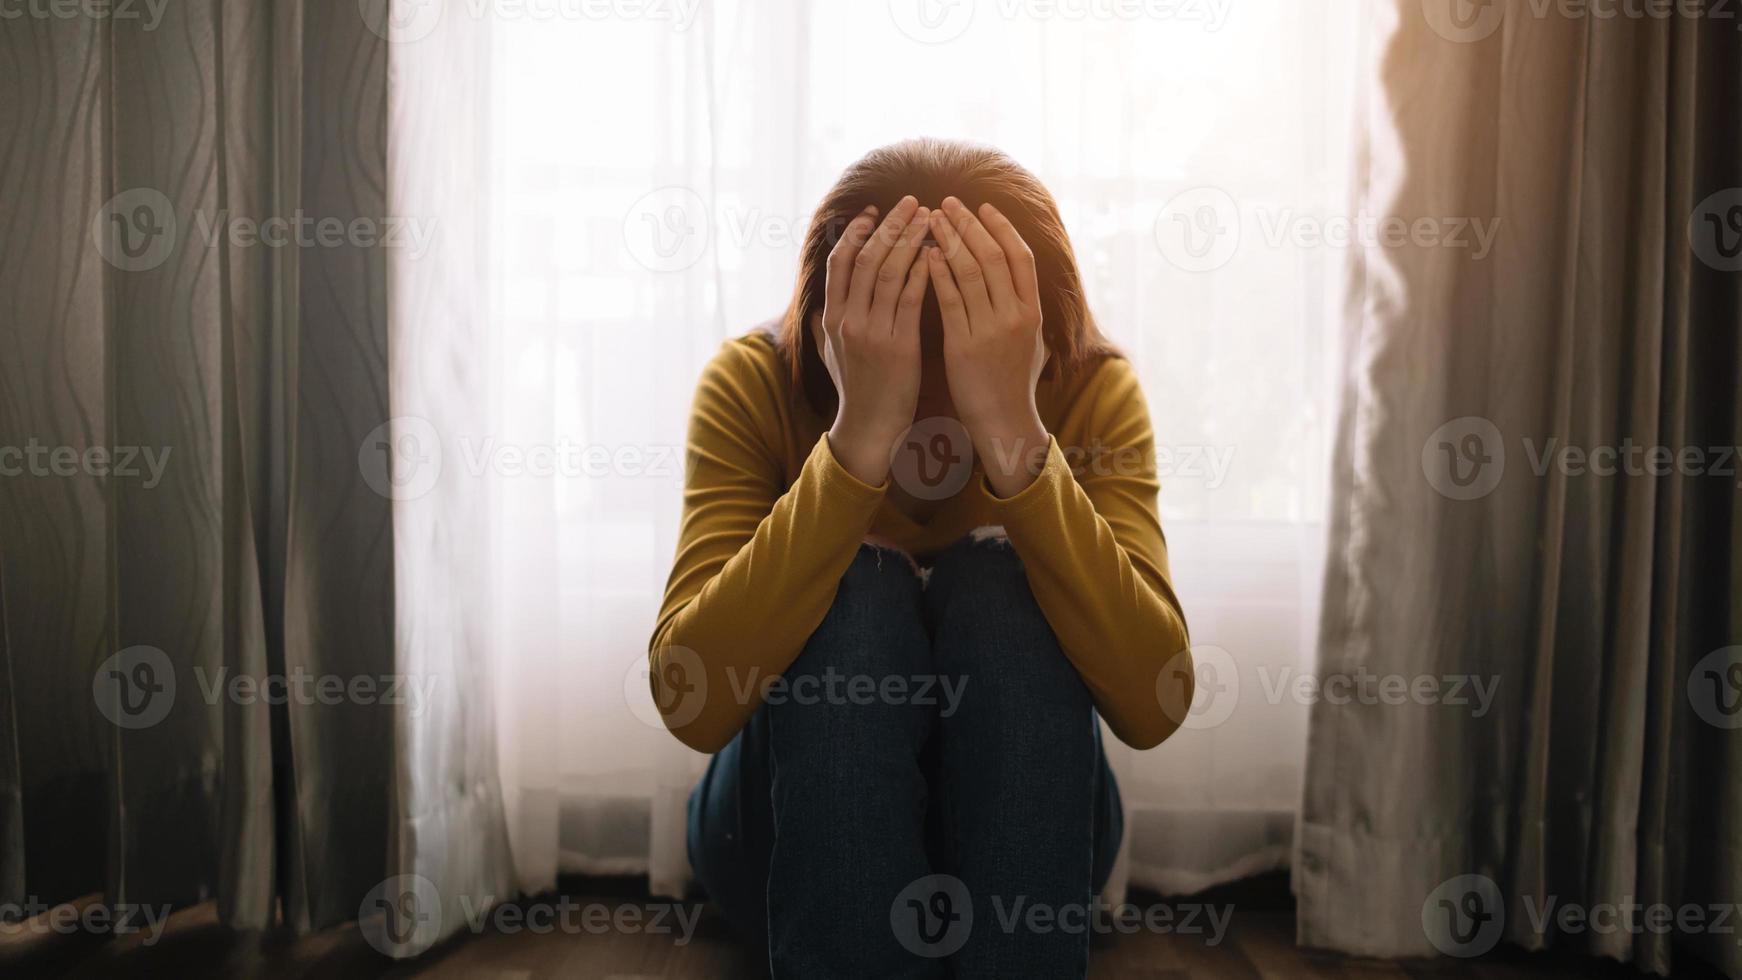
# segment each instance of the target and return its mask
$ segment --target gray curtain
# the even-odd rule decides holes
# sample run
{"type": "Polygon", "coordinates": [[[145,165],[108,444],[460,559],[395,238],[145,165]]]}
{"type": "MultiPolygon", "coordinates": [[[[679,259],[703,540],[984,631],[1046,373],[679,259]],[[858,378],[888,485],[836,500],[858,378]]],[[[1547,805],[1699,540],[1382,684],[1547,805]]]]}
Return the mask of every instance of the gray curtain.
{"type": "Polygon", "coordinates": [[[1475,955],[1499,941],[1591,951],[1665,973],[1680,950],[1742,977],[1742,951],[1731,932],[1538,926],[1547,900],[1588,910],[1635,903],[1704,908],[1742,900],[1742,735],[1725,712],[1742,692],[1742,496],[1732,451],[1742,439],[1742,260],[1742,129],[1742,38],[1730,20],[1710,16],[1564,17],[1561,5],[1383,0],[1378,10],[1389,38],[1365,107],[1375,137],[1361,148],[1360,208],[1408,219],[1500,219],[1493,253],[1411,246],[1366,249],[1352,287],[1320,653],[1322,673],[1475,680],[1499,684],[1490,712],[1443,698],[1314,706],[1295,872],[1301,942],[1374,956],[1475,955]]]}
{"type": "MultiPolygon", "coordinates": [[[[132,6],[130,16],[29,16],[8,20],[0,36],[0,323],[0,446],[47,451],[9,455],[15,475],[0,476],[0,901],[59,901],[100,891],[111,903],[217,903],[226,922],[250,928],[281,920],[305,931],[356,918],[362,900],[391,873],[432,873],[449,903],[468,888],[498,897],[506,860],[477,627],[445,637],[447,699],[417,719],[393,699],[297,695],[304,679],[425,683],[431,632],[469,624],[396,575],[396,504],[359,454],[391,416],[391,295],[433,298],[432,272],[395,273],[403,260],[386,247],[359,243],[271,246],[226,234],[230,219],[390,220],[389,125],[394,48],[380,22],[385,3],[204,1],[132,6]],[[226,694],[239,679],[293,684],[284,703],[226,694]],[[483,798],[434,831],[404,832],[453,797],[483,798]],[[449,832],[467,840],[469,861],[442,859],[449,832]],[[468,677],[482,685],[482,705],[461,700],[468,677]],[[465,703],[462,735],[442,736],[465,703]]],[[[429,516],[408,526],[439,542],[411,552],[419,561],[449,562],[482,532],[435,535],[429,516]]],[[[477,329],[482,306],[466,285],[446,292],[450,319],[477,329]]],[[[478,243],[463,220],[440,270],[476,265],[478,243]]],[[[447,177],[475,187],[483,154],[472,144],[470,158],[442,164],[447,177]]],[[[476,58],[482,40],[431,47],[433,59],[476,58]]],[[[446,90],[451,111],[480,97],[446,90]]],[[[450,494],[444,517],[473,505],[450,494]]],[[[456,327],[431,341],[470,342],[456,327]]]]}

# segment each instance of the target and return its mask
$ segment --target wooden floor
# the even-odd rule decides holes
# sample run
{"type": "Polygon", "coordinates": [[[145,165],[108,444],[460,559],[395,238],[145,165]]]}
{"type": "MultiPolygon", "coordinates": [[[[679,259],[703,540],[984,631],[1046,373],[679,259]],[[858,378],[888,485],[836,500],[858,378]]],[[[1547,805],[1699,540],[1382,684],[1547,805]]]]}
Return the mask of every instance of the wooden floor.
{"type": "MultiPolygon", "coordinates": [[[[409,963],[394,963],[373,951],[353,926],[298,939],[280,933],[236,934],[218,925],[211,905],[179,912],[156,945],[144,946],[139,939],[9,935],[0,938],[0,977],[146,978],[167,977],[189,980],[386,980],[391,977],[430,980],[529,980],[536,978],[758,978],[764,976],[756,957],[739,945],[712,913],[703,916],[691,942],[679,946],[671,935],[484,932],[455,939],[409,963]]],[[[1094,978],[1370,978],[1374,980],[1422,980],[1426,978],[1637,978],[1644,975],[1613,962],[1577,956],[1502,951],[1485,959],[1388,962],[1353,959],[1295,948],[1293,913],[1272,882],[1226,894],[1199,897],[1207,904],[1235,904],[1225,940],[1212,947],[1201,937],[1145,933],[1098,939],[1090,973],[1094,978]]],[[[577,903],[646,904],[613,888],[608,895],[584,898],[586,882],[565,890],[577,903]]],[[[1679,975],[1709,977],[1717,974],[1702,970],[1679,975]]]]}

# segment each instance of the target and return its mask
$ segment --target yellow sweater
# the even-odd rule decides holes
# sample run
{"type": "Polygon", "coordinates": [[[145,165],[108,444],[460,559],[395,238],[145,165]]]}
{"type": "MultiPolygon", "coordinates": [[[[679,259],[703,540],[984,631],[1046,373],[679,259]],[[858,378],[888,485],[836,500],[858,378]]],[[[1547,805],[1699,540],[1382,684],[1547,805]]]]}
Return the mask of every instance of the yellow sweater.
{"type": "Polygon", "coordinates": [[[1123,358],[1109,357],[1065,382],[1042,381],[1036,404],[1052,439],[1044,468],[1032,486],[1007,500],[993,496],[976,461],[974,478],[921,525],[886,501],[886,488],[862,484],[835,460],[825,436],[828,425],[793,387],[770,338],[755,333],[727,342],[704,370],[694,399],[688,436],[688,474],[676,557],[650,646],[652,685],[674,735],[701,752],[719,751],[740,729],[761,703],[754,682],[779,675],[792,663],[831,606],[839,581],[869,534],[922,558],[936,554],[979,527],[1002,526],[1022,561],[1037,602],[1116,736],[1136,748],[1154,747],[1175,730],[1192,695],[1186,623],[1169,579],[1167,551],[1158,516],[1154,445],[1148,414],[1134,371],[1123,358]]]}

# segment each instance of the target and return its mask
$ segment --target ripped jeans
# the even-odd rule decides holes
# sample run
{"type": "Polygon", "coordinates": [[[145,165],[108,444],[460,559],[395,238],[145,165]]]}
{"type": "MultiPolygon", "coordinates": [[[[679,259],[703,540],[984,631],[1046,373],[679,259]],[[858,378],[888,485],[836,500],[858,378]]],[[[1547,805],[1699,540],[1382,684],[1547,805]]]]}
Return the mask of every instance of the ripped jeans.
{"type": "Polygon", "coordinates": [[[1111,872],[1123,827],[1118,791],[1104,757],[1092,699],[1036,604],[1017,554],[1005,540],[969,538],[941,555],[924,581],[901,553],[862,545],[821,625],[746,726],[713,760],[689,799],[689,855],[697,876],[726,919],[766,950],[774,977],[1085,977],[1090,936],[1080,917],[1111,872]]]}

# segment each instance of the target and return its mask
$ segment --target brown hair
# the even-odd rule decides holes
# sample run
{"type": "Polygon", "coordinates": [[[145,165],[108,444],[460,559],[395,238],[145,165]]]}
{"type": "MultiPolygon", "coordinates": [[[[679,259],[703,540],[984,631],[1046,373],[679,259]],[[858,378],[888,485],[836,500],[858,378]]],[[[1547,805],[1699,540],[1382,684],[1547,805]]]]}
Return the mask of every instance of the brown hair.
{"type": "MultiPolygon", "coordinates": [[[[780,325],[779,346],[789,366],[792,382],[819,414],[832,413],[836,395],[809,328],[813,315],[823,312],[828,256],[849,222],[870,205],[886,216],[904,195],[912,194],[924,205],[938,208],[945,196],[956,196],[971,210],[989,202],[1009,218],[1034,254],[1042,307],[1044,340],[1050,356],[1044,377],[1066,376],[1117,351],[1101,334],[1090,313],[1073,250],[1054,199],[1035,176],[998,149],[961,141],[925,138],[908,140],[875,149],[847,168],[816,209],[802,247],[799,275],[794,295],[780,325]]],[[[935,293],[927,292],[925,322],[938,323],[935,293]]]]}

